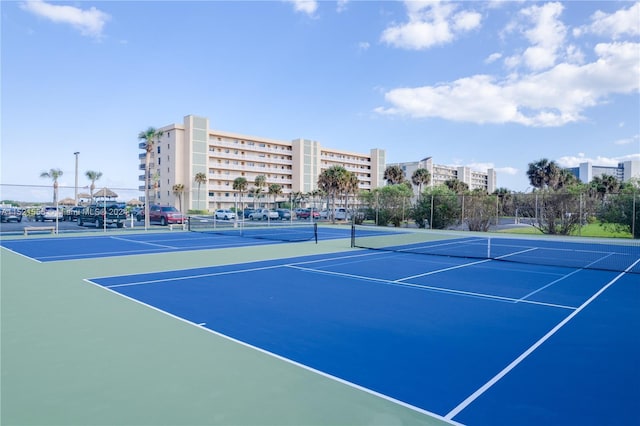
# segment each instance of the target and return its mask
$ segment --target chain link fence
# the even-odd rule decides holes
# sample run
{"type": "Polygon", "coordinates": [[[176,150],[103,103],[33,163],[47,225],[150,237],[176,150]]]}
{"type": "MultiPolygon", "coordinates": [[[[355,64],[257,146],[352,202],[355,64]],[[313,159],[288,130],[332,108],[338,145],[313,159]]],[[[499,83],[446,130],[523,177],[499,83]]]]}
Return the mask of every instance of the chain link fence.
{"type": "Polygon", "coordinates": [[[580,235],[581,230],[585,225],[599,224],[605,229],[617,233],[627,233],[635,238],[640,238],[640,195],[636,193],[595,194],[545,191],[534,193],[518,193],[497,195],[425,195],[415,200],[411,207],[395,205],[395,209],[375,204],[368,207],[366,216],[379,225],[402,222],[408,224],[413,221],[418,228],[451,229],[487,232],[512,227],[532,227],[545,234],[560,235],[580,235]]]}
{"type": "Polygon", "coordinates": [[[22,211],[25,218],[33,218],[45,206],[55,206],[64,211],[75,206],[84,206],[103,201],[116,201],[124,203],[131,209],[143,205],[144,193],[137,188],[107,188],[97,185],[93,191],[87,186],[80,187],[60,186],[54,188],[53,184],[45,185],[29,185],[7,184],[2,183],[0,187],[0,205],[7,207],[19,207],[22,211]]]}

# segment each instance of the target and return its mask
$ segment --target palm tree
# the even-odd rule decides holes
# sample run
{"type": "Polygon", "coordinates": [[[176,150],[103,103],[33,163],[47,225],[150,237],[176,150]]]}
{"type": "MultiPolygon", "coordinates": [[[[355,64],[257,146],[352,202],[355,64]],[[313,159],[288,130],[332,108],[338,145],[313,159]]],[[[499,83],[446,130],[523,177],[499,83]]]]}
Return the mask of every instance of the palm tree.
{"type": "Polygon", "coordinates": [[[195,174],[195,176],[194,181],[198,184],[197,195],[196,204],[197,206],[197,210],[201,210],[199,208],[199,202],[201,185],[207,182],[207,178],[205,173],[201,172],[199,172],[195,174]]]}
{"type": "Polygon", "coordinates": [[[263,189],[266,184],[266,177],[263,175],[259,175],[255,178],[254,182],[256,199],[257,197],[259,202],[260,193],[261,193],[263,189]]]}
{"type": "Polygon", "coordinates": [[[350,173],[343,166],[335,165],[327,169],[323,170],[318,179],[318,188],[325,192],[328,198],[327,208],[333,221],[334,218],[333,213],[335,209],[335,199],[338,194],[344,193],[348,183],[350,173]],[[331,206],[328,205],[330,201],[331,206]]]}
{"type": "Polygon", "coordinates": [[[469,188],[468,184],[464,182],[457,179],[449,179],[444,182],[444,185],[448,188],[454,192],[459,195],[464,194],[467,190],[468,192],[469,188]]]}
{"type": "Polygon", "coordinates": [[[102,172],[96,171],[90,171],[90,170],[85,172],[85,176],[91,181],[90,190],[91,200],[93,203],[93,195],[95,188],[95,182],[101,178],[102,176],[102,172]]]}
{"type": "Polygon", "coordinates": [[[345,191],[346,199],[345,208],[348,209],[349,194],[354,194],[354,213],[355,209],[356,202],[355,204],[356,197],[358,193],[359,187],[359,181],[358,176],[354,173],[348,172],[348,174],[345,185],[345,191]]]}
{"type": "Polygon", "coordinates": [[[183,184],[174,184],[172,188],[174,195],[178,196],[179,202],[179,207],[181,212],[183,211],[182,200],[182,195],[184,192],[185,188],[183,184]]]}
{"type": "Polygon", "coordinates": [[[567,177],[562,173],[562,169],[553,161],[550,161],[544,158],[529,164],[527,174],[530,183],[534,188],[543,189],[546,187],[557,189],[565,179],[567,177]]]}
{"type": "Polygon", "coordinates": [[[145,230],[150,226],[149,217],[149,204],[150,199],[149,194],[151,174],[150,167],[151,154],[152,154],[154,146],[154,140],[161,137],[164,132],[149,126],[147,130],[139,132],[138,139],[144,141],[146,154],[145,161],[145,230]]]}
{"type": "Polygon", "coordinates": [[[59,169],[50,169],[49,172],[42,172],[40,175],[41,178],[49,178],[53,180],[53,203],[57,205],[58,195],[58,178],[63,175],[63,171],[59,169]]]}
{"type": "Polygon", "coordinates": [[[595,176],[590,183],[589,186],[596,194],[603,197],[607,194],[615,193],[620,190],[621,185],[617,178],[613,176],[604,174],[600,176],[595,176]]]}
{"type": "Polygon", "coordinates": [[[413,172],[411,178],[411,182],[419,188],[419,198],[422,194],[423,186],[429,184],[431,180],[431,176],[428,170],[423,168],[419,168],[413,172]]]}
{"type": "Polygon", "coordinates": [[[390,165],[385,169],[384,174],[384,178],[388,184],[397,184],[401,183],[405,181],[405,173],[401,166],[397,165],[390,165]]]}
{"type": "Polygon", "coordinates": [[[298,192],[293,192],[291,195],[292,199],[292,203],[294,206],[298,203],[298,207],[302,207],[301,205],[304,200],[306,200],[307,196],[303,192],[297,191],[298,192]]]}
{"type": "Polygon", "coordinates": [[[277,196],[281,194],[282,194],[282,186],[278,184],[271,184],[268,189],[268,194],[273,195],[274,205],[274,209],[276,208],[276,204],[277,196]]]}
{"type": "MultiPolygon", "coordinates": [[[[233,182],[233,188],[234,190],[239,192],[240,196],[241,207],[241,211],[244,211],[243,198],[243,194],[246,190],[247,192],[248,183],[247,179],[243,177],[237,177],[233,182]]],[[[237,211],[236,214],[236,218],[238,214],[238,212],[237,211]]]]}

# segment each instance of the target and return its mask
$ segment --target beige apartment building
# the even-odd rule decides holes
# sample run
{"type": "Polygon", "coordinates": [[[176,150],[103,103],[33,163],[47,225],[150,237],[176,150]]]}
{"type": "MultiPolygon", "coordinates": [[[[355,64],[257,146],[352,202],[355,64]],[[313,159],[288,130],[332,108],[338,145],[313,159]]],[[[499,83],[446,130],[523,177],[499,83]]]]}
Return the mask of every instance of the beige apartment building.
{"type": "MultiPolygon", "coordinates": [[[[413,173],[420,168],[428,170],[431,176],[430,186],[435,186],[443,184],[448,180],[459,180],[467,184],[470,190],[478,189],[485,190],[489,193],[493,193],[496,189],[496,173],[494,169],[489,169],[484,172],[474,170],[468,167],[460,166],[447,166],[434,164],[432,157],[427,157],[419,161],[390,164],[391,165],[397,165],[401,167],[405,173],[406,179],[410,180],[413,173]]],[[[414,192],[418,195],[419,188],[414,187],[414,192]]]]}
{"type": "MultiPolygon", "coordinates": [[[[150,167],[150,202],[174,206],[185,212],[192,209],[213,211],[220,208],[230,208],[243,205],[253,205],[254,199],[246,193],[241,196],[232,188],[235,178],[243,177],[247,180],[248,188],[253,188],[256,177],[262,175],[266,177],[266,184],[262,191],[266,193],[271,184],[281,185],[282,193],[276,198],[276,202],[289,201],[292,193],[308,193],[316,189],[318,177],[325,169],[335,165],[341,165],[357,176],[360,190],[371,190],[384,185],[385,151],[380,149],[371,149],[368,155],[324,147],[319,142],[305,139],[283,141],[210,129],[209,118],[187,115],[182,124],[172,124],[159,128],[164,134],[155,142],[150,167]],[[206,176],[205,182],[198,184],[194,179],[199,172],[206,176]],[[177,183],[184,186],[183,193],[176,193],[173,188],[177,183]]],[[[144,192],[145,151],[139,154],[141,174],[138,179],[143,183],[139,189],[144,192]]],[[[274,201],[273,196],[264,195],[257,200],[259,204],[271,207],[274,201]]],[[[145,145],[143,141],[139,147],[144,151],[145,145]]]]}

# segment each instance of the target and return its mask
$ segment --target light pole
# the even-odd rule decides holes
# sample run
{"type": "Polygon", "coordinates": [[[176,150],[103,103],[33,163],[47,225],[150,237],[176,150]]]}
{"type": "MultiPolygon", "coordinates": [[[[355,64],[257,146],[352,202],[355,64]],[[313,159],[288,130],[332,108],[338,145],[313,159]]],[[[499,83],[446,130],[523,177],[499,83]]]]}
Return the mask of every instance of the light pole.
{"type": "Polygon", "coordinates": [[[77,207],[78,203],[78,156],[80,152],[74,152],[75,158],[75,204],[77,207]]]}

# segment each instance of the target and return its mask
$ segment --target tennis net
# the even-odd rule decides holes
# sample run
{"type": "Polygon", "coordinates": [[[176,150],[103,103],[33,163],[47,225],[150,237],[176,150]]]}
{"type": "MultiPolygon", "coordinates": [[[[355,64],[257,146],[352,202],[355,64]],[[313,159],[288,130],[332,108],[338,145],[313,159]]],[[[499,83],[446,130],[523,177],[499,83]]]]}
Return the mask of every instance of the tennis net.
{"type": "Polygon", "coordinates": [[[352,247],[396,252],[477,259],[485,259],[541,265],[565,267],[580,269],[592,269],[634,273],[640,273],[640,242],[636,240],[620,240],[577,237],[533,237],[488,235],[428,230],[388,230],[372,233],[372,227],[352,225],[352,247]]]}
{"type": "Polygon", "coordinates": [[[188,219],[188,231],[248,238],[270,240],[288,242],[300,242],[313,240],[317,243],[318,236],[317,223],[301,223],[290,221],[260,221],[256,222],[250,221],[218,220],[212,217],[196,216],[190,216],[188,219]]]}

